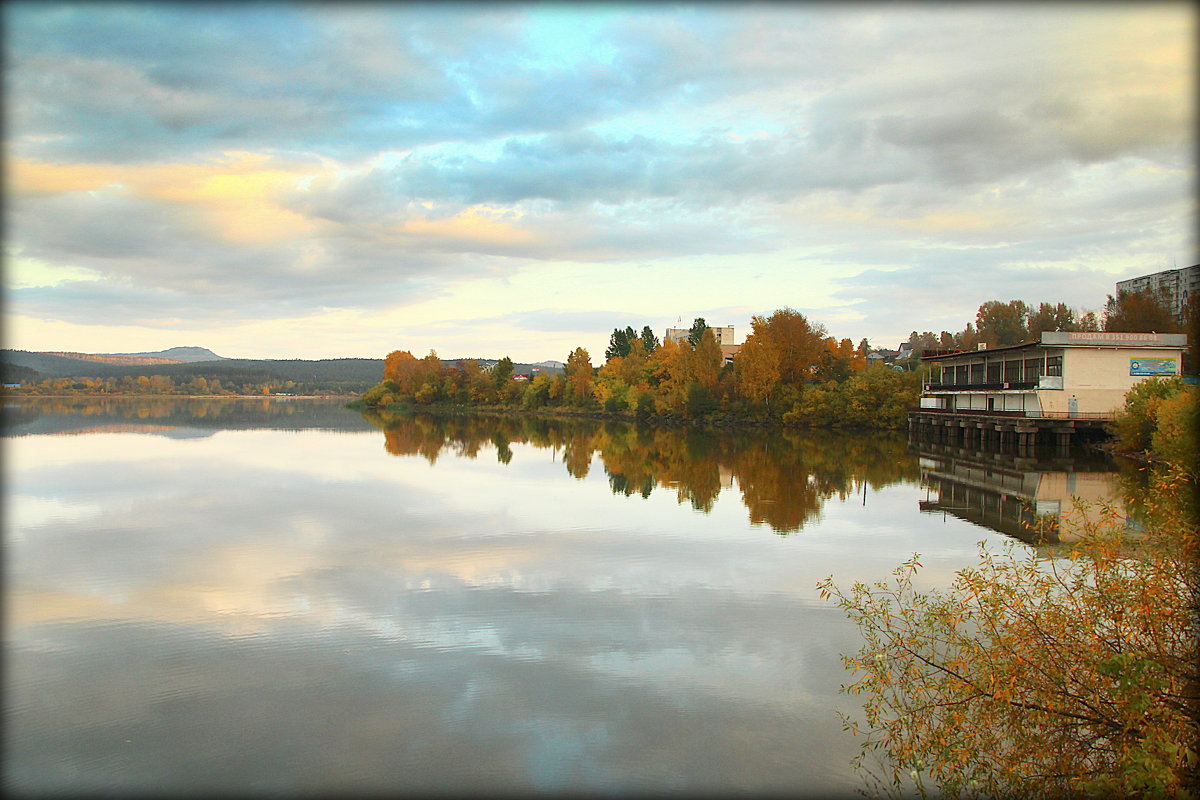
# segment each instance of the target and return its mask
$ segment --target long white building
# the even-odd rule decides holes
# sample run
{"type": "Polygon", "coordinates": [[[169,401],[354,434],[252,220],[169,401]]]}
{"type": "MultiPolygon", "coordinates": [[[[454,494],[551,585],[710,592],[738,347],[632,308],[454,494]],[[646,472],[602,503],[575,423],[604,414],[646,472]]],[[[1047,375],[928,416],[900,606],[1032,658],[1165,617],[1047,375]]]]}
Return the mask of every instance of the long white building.
{"type": "Polygon", "coordinates": [[[1152,377],[1181,375],[1181,357],[1188,344],[1186,334],[1102,332],[1042,332],[1040,341],[973,351],[931,353],[922,357],[922,361],[935,367],[935,379],[925,384],[921,402],[922,409],[950,412],[985,413],[1031,417],[1106,417],[1123,406],[1125,395],[1134,384],[1152,377]]]}

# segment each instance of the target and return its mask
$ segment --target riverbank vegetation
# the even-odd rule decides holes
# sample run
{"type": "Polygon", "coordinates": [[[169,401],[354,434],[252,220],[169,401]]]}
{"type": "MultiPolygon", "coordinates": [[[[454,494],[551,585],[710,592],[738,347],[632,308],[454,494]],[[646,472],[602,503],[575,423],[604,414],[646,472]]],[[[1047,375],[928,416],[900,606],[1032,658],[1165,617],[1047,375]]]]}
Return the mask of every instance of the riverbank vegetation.
{"type": "Polygon", "coordinates": [[[735,361],[727,363],[714,334],[699,318],[686,339],[659,342],[646,327],[639,335],[633,328],[614,330],[604,364],[596,368],[586,348],[572,350],[560,375],[537,375],[528,381],[513,381],[512,362],[506,358],[487,371],[471,360],[448,366],[433,351],[420,360],[407,351],[393,351],[385,360],[383,380],[361,397],[367,407],[452,405],[473,407],[600,412],[625,418],[831,427],[900,428],[906,424],[906,411],[917,403],[921,387],[919,374],[881,365],[868,365],[866,341],[856,348],[849,339],[837,340],[795,310],[781,308],[768,317],[756,317],[735,361]]]}
{"type": "MultiPolygon", "coordinates": [[[[905,426],[907,411],[917,405],[924,371],[919,357],[928,351],[1003,346],[1037,339],[1043,331],[1177,330],[1163,298],[1146,292],[1111,295],[1102,315],[1073,309],[1063,303],[990,300],[980,305],[974,320],[956,333],[913,332],[898,352],[875,350],[867,340],[831,337],[824,326],[787,307],[751,320],[751,332],[730,359],[703,318],[697,318],[684,336],[660,342],[648,325],[639,332],[632,327],[614,329],[600,365],[593,364],[593,355],[580,346],[571,352],[561,373],[514,376],[513,362],[507,356],[487,369],[474,361],[442,362],[433,350],[422,359],[403,349],[392,352],[385,361],[383,379],[361,396],[362,407],[441,406],[601,413],[642,420],[764,424],[790,426],[895,429],[905,426]]],[[[1189,309],[1189,320],[1195,316],[1195,303],[1189,309]]]]}
{"type": "Polygon", "coordinates": [[[1200,391],[1195,384],[1186,384],[1178,377],[1144,381],[1135,385],[1126,396],[1125,404],[1110,424],[1110,430],[1113,435],[1113,449],[1119,452],[1137,453],[1146,458],[1173,463],[1196,479],[1200,444],[1197,437],[1200,430],[1200,391]]]}
{"type": "Polygon", "coordinates": [[[909,791],[934,787],[946,797],[1195,797],[1200,748],[1200,675],[1197,666],[1200,530],[1196,521],[1195,390],[1177,380],[1147,381],[1131,392],[1115,431],[1127,447],[1154,447],[1161,462],[1144,468],[1129,506],[1138,523],[1130,526],[1125,512],[1112,509],[1061,523],[1079,533],[1068,555],[1055,557],[1011,543],[999,553],[981,543],[979,566],[961,571],[947,590],[923,591],[917,586],[921,560],[915,555],[884,581],[841,589],[830,576],[818,588],[842,607],[864,634],[864,648],[843,660],[857,678],[843,690],[865,696],[862,719],[845,719],[847,729],[863,737],[860,765],[879,790],[909,791]],[[1182,432],[1189,419],[1193,424],[1190,441],[1182,432]]]}

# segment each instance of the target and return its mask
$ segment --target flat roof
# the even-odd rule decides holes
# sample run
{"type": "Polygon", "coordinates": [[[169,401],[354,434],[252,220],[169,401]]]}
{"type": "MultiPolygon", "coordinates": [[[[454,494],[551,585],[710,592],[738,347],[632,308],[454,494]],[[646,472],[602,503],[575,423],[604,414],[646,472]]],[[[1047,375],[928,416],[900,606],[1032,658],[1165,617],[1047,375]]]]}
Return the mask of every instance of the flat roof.
{"type": "Polygon", "coordinates": [[[1187,349],[1187,334],[1168,333],[1116,332],[1078,332],[1048,331],[1042,333],[1039,341],[1032,340],[1013,345],[984,348],[980,350],[965,350],[953,352],[935,351],[931,354],[921,356],[921,360],[945,359],[984,355],[998,352],[1003,353],[1046,346],[1059,347],[1085,347],[1130,348],[1187,349]]]}

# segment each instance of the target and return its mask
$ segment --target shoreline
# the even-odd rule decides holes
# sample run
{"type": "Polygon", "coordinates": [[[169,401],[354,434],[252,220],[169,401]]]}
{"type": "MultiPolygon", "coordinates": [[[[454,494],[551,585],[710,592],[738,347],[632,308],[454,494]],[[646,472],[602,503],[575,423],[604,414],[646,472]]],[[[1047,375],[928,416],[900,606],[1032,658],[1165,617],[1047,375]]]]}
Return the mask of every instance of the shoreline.
{"type": "Polygon", "coordinates": [[[349,403],[348,407],[355,410],[398,414],[431,413],[520,417],[536,417],[578,419],[590,419],[602,422],[614,421],[668,428],[693,427],[705,427],[725,429],[736,428],[757,428],[783,430],[816,430],[896,433],[906,430],[899,427],[895,428],[860,426],[810,426],[790,425],[775,420],[725,419],[712,420],[652,415],[640,419],[634,413],[608,412],[599,410],[557,409],[550,410],[495,406],[476,407],[463,405],[433,404],[421,407],[406,405],[393,408],[367,405],[362,403],[349,403]]]}
{"type": "Polygon", "coordinates": [[[218,400],[222,399],[283,400],[316,399],[346,400],[360,397],[356,394],[318,395],[259,395],[255,394],[221,395],[187,395],[165,394],[83,394],[58,395],[38,394],[14,394],[5,392],[0,396],[4,399],[28,398],[41,399],[156,399],[209,399],[218,400]]]}

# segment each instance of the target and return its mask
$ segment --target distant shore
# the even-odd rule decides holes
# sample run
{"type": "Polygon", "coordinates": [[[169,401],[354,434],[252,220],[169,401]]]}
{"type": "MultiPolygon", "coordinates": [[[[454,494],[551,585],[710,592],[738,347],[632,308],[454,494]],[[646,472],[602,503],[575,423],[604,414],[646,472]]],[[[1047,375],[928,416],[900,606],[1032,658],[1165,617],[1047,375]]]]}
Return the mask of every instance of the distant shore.
{"type": "Polygon", "coordinates": [[[813,426],[788,424],[776,419],[754,419],[727,414],[700,418],[690,418],[674,415],[651,414],[641,417],[629,411],[611,412],[598,409],[586,409],[546,406],[534,409],[508,406],[479,406],[438,403],[418,406],[409,404],[392,404],[388,406],[371,406],[360,401],[347,404],[347,407],[361,412],[386,413],[399,416],[423,413],[435,414],[510,417],[531,417],[569,419],[587,419],[599,421],[615,421],[670,428],[758,428],[795,430],[815,429],[888,432],[902,429],[855,425],[837,426],[813,426]]]}
{"type": "Polygon", "coordinates": [[[213,395],[149,394],[100,393],[78,394],[44,394],[14,393],[5,391],[0,394],[3,398],[86,399],[203,399],[210,400],[233,399],[319,399],[342,400],[358,398],[362,395],[353,393],[343,394],[307,395],[297,394],[281,394],[263,395],[259,394],[213,395]]]}

